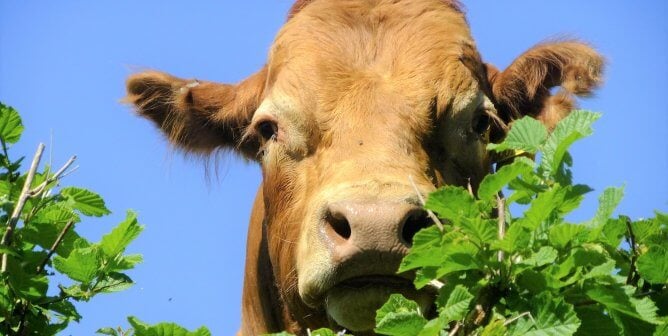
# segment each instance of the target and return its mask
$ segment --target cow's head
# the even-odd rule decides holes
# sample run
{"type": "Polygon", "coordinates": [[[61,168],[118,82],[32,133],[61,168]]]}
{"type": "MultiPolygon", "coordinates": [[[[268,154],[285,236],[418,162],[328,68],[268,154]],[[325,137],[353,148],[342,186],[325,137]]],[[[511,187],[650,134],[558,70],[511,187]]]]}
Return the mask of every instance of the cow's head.
{"type": "Polygon", "coordinates": [[[488,142],[501,140],[511,121],[528,113],[551,127],[572,108],[572,95],[587,95],[600,81],[603,59],[587,45],[572,40],[540,44],[523,53],[503,72],[481,61],[464,16],[456,3],[440,0],[394,1],[298,1],[289,20],[276,37],[265,68],[235,86],[178,78],[163,73],[149,72],[133,75],[128,81],[128,97],[141,115],[155,122],[175,145],[189,152],[208,153],[221,148],[229,148],[262,165],[266,241],[273,271],[283,301],[295,315],[324,313],[345,328],[361,332],[372,327],[375,311],[391,292],[401,292],[421,303],[427,312],[431,303],[431,293],[414,291],[408,275],[394,275],[401,259],[406,254],[416,231],[429,223],[417,199],[416,188],[424,195],[444,184],[471,185],[474,190],[494,163],[484,148],[488,142]]]}

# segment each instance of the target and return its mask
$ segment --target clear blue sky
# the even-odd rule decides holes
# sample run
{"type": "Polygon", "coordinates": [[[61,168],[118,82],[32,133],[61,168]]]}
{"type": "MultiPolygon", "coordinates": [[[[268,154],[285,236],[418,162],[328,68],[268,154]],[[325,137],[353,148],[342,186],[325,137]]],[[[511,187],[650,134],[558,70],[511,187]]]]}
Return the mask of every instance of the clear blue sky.
{"type": "MultiPolygon", "coordinates": [[[[15,154],[32,155],[38,142],[46,142],[54,165],[60,165],[72,154],[78,154],[80,169],[63,183],[84,186],[101,193],[114,213],[111,217],[81,223],[77,230],[95,241],[122,219],[126,209],[136,209],[147,228],[129,250],[143,254],[146,261],[130,274],[137,284],[125,293],[102,296],[78,306],[84,318],[79,325],[72,325],[65,334],[90,336],[98,327],[126,325],[125,317],[132,314],[148,322],[175,321],[191,329],[206,324],[215,335],[231,335],[239,328],[240,304],[247,220],[254,194],[260,180],[259,168],[230,156],[220,159],[216,176],[207,182],[203,163],[187,159],[171,150],[149,122],[136,118],[128,107],[118,103],[124,94],[124,80],[129,73],[150,68],[164,70],[179,76],[235,83],[259,68],[291,2],[287,0],[205,1],[194,2],[178,1],[77,1],[57,2],[0,0],[0,100],[20,110],[27,130],[20,144],[11,151],[15,154]]],[[[584,220],[593,214],[597,196],[606,185],[626,185],[626,194],[619,211],[633,217],[650,216],[653,209],[668,210],[668,84],[668,1],[540,1],[465,1],[474,37],[485,60],[503,68],[528,47],[546,38],[567,35],[589,41],[608,58],[606,83],[594,98],[582,102],[582,106],[605,114],[595,125],[595,136],[577,144],[573,152],[577,179],[596,189],[585,202],[591,211],[579,211],[575,219],[584,220]]]]}

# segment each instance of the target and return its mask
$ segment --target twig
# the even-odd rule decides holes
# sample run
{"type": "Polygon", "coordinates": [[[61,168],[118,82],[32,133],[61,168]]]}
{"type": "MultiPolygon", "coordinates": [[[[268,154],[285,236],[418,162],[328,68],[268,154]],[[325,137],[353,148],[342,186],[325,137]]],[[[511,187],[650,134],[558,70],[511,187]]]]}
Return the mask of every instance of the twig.
{"type": "Polygon", "coordinates": [[[635,264],[637,259],[638,253],[636,248],[635,235],[632,228],[630,219],[625,217],[625,223],[627,227],[628,234],[628,238],[627,240],[630,246],[632,255],[631,256],[629,271],[626,282],[627,286],[628,285],[634,284],[634,280],[636,271],[636,267],[635,264]]]}
{"type": "Polygon", "coordinates": [[[448,336],[452,336],[456,335],[456,334],[459,330],[459,329],[462,324],[459,322],[457,322],[453,328],[448,335],[448,336]]]}
{"type": "Polygon", "coordinates": [[[430,281],[429,281],[428,285],[429,285],[439,290],[445,285],[444,283],[438,280],[434,279],[430,281]]]}
{"type": "MultiPolygon", "coordinates": [[[[4,234],[0,243],[0,245],[9,247],[12,237],[13,232],[18,222],[19,218],[27,200],[30,195],[30,188],[43,153],[45,146],[42,142],[38,146],[37,150],[30,167],[22,190],[12,214],[7,223],[7,229],[4,234]]],[[[7,253],[2,253],[2,264],[0,268],[1,274],[6,272],[8,257],[7,253]]]]}
{"type": "MultiPolygon", "coordinates": [[[[425,205],[425,201],[422,195],[414,181],[411,175],[409,175],[408,178],[417,196],[420,203],[423,208],[425,205]]],[[[428,215],[434,222],[440,231],[442,232],[444,231],[444,227],[442,223],[434,213],[430,210],[426,209],[428,215]]]]}
{"type": "Polygon", "coordinates": [[[61,231],[51,247],[49,252],[40,265],[40,266],[37,267],[36,272],[39,274],[44,268],[50,258],[51,258],[62,241],[65,235],[73,225],[75,221],[71,220],[66,225],[61,231]]]}
{"type": "MultiPolygon", "coordinates": [[[[505,236],[506,227],[505,218],[505,200],[497,194],[496,197],[497,201],[497,205],[498,211],[497,209],[498,225],[498,236],[499,240],[503,240],[505,236]]],[[[498,262],[502,262],[504,258],[504,251],[500,250],[498,252],[498,262]]]]}
{"type": "MultiPolygon", "coordinates": [[[[36,195],[42,192],[46,187],[46,186],[62,177],[65,172],[67,168],[73,164],[77,157],[76,156],[72,156],[58,171],[49,177],[39,185],[30,191],[30,196],[36,195]]],[[[71,171],[66,173],[69,174],[71,171]]]]}
{"type": "Polygon", "coordinates": [[[469,176],[467,179],[467,189],[470,195],[475,198],[475,195],[474,195],[471,183],[471,179],[469,176]]]}
{"type": "Polygon", "coordinates": [[[529,317],[535,325],[535,321],[533,317],[530,312],[527,311],[517,316],[506,321],[505,321],[503,325],[506,326],[510,324],[523,317],[528,315],[529,317]]]}

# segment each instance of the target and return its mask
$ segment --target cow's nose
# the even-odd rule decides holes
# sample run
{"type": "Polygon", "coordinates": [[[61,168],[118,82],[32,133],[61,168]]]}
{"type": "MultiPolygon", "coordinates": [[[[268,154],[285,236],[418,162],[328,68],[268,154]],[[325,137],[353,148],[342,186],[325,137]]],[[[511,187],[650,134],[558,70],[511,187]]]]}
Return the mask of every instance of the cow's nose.
{"type": "Polygon", "coordinates": [[[404,254],[412,244],[413,238],[417,231],[432,224],[425,211],[418,206],[405,202],[389,202],[375,201],[369,202],[339,201],[329,205],[323,222],[325,237],[331,245],[336,255],[342,257],[353,254],[357,251],[370,251],[399,253],[404,254]]]}

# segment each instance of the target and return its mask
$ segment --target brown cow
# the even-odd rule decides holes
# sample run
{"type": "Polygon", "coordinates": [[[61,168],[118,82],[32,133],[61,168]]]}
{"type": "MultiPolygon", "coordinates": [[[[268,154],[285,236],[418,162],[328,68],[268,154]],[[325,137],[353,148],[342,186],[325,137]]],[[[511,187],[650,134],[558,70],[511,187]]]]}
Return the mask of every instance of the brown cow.
{"type": "Polygon", "coordinates": [[[414,232],[428,224],[416,198],[409,175],[423,195],[444,184],[477,186],[494,162],[485,149],[487,142],[501,140],[510,122],[527,113],[551,127],[573,107],[573,95],[587,95],[600,82],[603,60],[591,47],[576,41],[558,41],[537,45],[520,56],[503,72],[481,61],[462,10],[455,0],[299,0],[293,7],[288,21],[277,35],[264,68],[237,85],[180,79],[158,71],[132,75],[127,82],[128,100],[135,105],[140,115],[154,121],[173,143],[188,152],[207,154],[218,149],[230,149],[262,165],[263,183],[258,192],[249,229],[243,299],[242,335],[253,335],[284,330],[304,335],[306,328],[341,327],[363,334],[372,329],[375,311],[392,292],[399,292],[418,301],[427,315],[434,299],[432,290],[415,291],[408,275],[395,275],[399,262],[409,249],[414,232]],[[552,96],[550,89],[559,85],[562,90],[552,96]]]}

